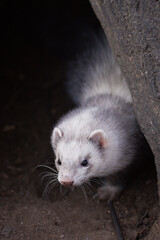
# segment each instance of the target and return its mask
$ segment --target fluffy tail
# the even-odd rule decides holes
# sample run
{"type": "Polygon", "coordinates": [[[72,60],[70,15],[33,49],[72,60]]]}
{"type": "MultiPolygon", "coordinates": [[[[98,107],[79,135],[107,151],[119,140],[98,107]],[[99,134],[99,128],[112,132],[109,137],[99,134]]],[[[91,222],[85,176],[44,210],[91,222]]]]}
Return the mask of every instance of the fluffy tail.
{"type": "Polygon", "coordinates": [[[88,44],[86,49],[82,52],[78,58],[73,61],[69,63],[68,80],[67,84],[69,93],[76,104],[83,104],[88,99],[95,96],[108,93],[117,96],[121,97],[127,101],[132,102],[130,92],[123,76],[120,69],[115,60],[113,56],[109,45],[103,32],[99,32],[97,35],[91,31],[90,34],[88,44]]]}

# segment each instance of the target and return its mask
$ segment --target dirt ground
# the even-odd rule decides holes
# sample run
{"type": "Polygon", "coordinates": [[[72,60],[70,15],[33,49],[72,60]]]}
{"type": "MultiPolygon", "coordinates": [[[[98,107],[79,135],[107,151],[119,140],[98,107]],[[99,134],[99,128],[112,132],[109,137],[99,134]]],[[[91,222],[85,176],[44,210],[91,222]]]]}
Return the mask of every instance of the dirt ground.
{"type": "MultiPolygon", "coordinates": [[[[65,79],[65,57],[60,59],[59,54],[55,54],[48,45],[40,44],[40,37],[39,32],[32,28],[32,34],[29,35],[33,18],[29,21],[29,25],[28,29],[24,31],[19,21],[19,17],[13,18],[12,4],[8,13],[8,5],[3,9],[5,13],[1,15],[6,25],[2,30],[3,40],[1,45],[2,67],[0,71],[1,80],[0,95],[1,112],[0,123],[0,177],[1,181],[0,188],[0,239],[23,240],[73,240],[116,240],[117,236],[112,221],[110,211],[105,201],[100,202],[96,199],[93,199],[97,186],[93,186],[91,190],[87,190],[87,198],[80,189],[73,191],[62,189],[58,187],[54,188],[46,198],[42,200],[42,195],[45,185],[41,185],[39,174],[46,169],[34,169],[37,165],[47,163],[50,167],[53,163],[54,156],[50,144],[50,137],[53,126],[60,117],[73,107],[66,94],[63,88],[63,82],[65,79]],[[8,17],[11,12],[12,18],[8,21],[8,17]]],[[[116,209],[123,233],[126,240],[137,240],[141,239],[150,240],[156,240],[160,239],[160,228],[158,200],[155,168],[148,171],[144,169],[143,175],[139,176],[114,204],[116,209]]],[[[62,41],[60,36],[55,42],[62,41]]]]}

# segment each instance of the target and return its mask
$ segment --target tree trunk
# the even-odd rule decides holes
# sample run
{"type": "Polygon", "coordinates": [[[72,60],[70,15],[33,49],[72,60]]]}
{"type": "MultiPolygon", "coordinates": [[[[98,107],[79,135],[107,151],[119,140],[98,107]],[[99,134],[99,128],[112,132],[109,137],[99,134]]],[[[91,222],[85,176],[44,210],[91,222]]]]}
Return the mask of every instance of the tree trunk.
{"type": "Polygon", "coordinates": [[[115,56],[128,83],[132,95],[135,112],[139,123],[144,134],[154,154],[157,172],[159,198],[160,200],[160,1],[156,0],[89,0],[104,30],[115,56]]]}

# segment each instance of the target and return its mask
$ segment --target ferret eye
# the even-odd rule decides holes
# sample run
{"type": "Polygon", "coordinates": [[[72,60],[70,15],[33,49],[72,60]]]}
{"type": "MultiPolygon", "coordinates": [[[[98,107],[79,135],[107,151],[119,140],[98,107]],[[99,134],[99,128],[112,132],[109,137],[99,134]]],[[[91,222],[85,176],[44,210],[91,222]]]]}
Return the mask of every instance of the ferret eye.
{"type": "Polygon", "coordinates": [[[83,160],[81,164],[81,165],[85,167],[86,166],[88,165],[88,160],[83,160]]]}
{"type": "Polygon", "coordinates": [[[62,164],[60,159],[58,159],[57,164],[60,165],[62,164]]]}

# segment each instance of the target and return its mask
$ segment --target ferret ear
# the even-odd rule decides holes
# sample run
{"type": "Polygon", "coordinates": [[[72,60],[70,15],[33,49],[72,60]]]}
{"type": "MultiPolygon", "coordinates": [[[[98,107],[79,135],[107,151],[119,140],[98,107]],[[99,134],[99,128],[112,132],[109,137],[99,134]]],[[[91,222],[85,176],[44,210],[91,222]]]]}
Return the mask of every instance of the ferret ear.
{"type": "Polygon", "coordinates": [[[57,145],[60,140],[63,136],[63,132],[61,131],[62,130],[57,127],[55,127],[52,134],[51,138],[51,142],[54,148],[56,148],[57,145]]]}
{"type": "Polygon", "coordinates": [[[95,143],[99,145],[98,146],[105,148],[107,147],[107,141],[105,132],[101,129],[96,129],[98,130],[94,130],[89,136],[89,140],[90,140],[95,143]]]}

